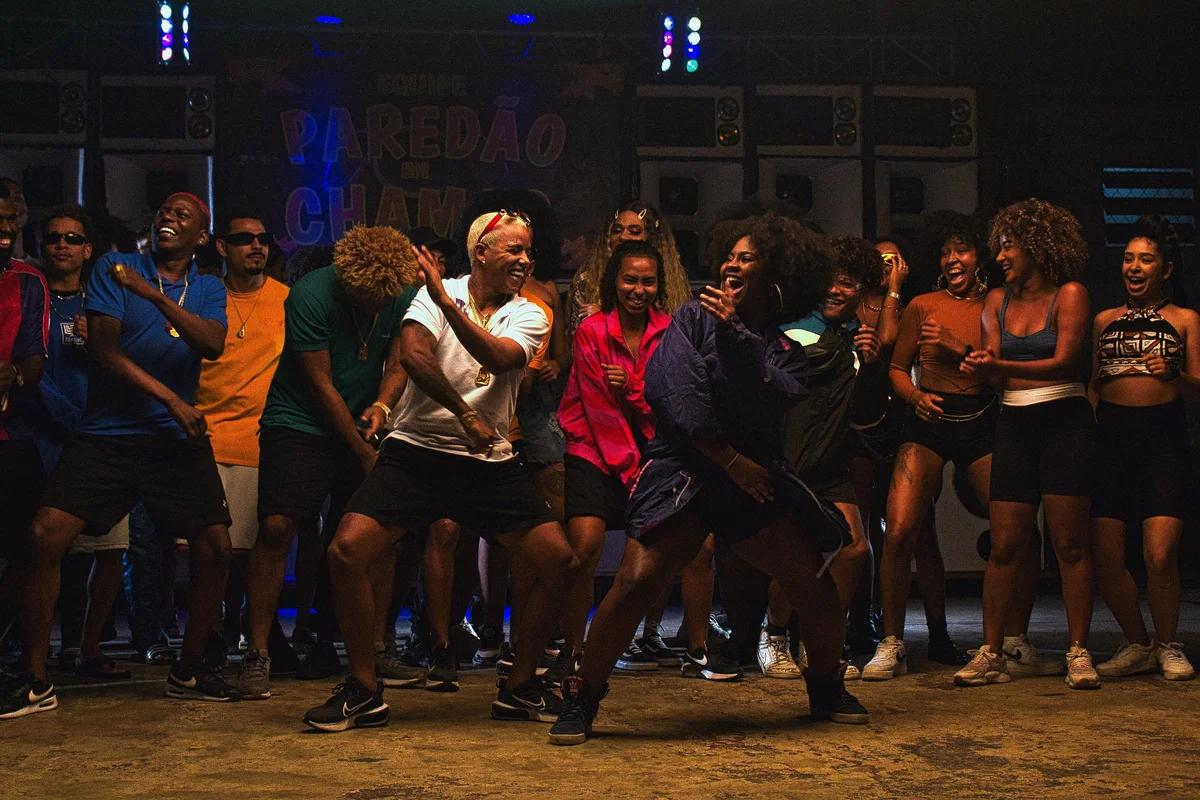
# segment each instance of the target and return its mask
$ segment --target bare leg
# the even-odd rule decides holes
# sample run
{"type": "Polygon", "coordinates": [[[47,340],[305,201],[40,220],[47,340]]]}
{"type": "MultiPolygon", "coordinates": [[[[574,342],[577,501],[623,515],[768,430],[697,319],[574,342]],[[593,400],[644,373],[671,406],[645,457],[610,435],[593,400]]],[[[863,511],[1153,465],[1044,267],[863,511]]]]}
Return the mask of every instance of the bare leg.
{"type": "Polygon", "coordinates": [[[859,509],[856,505],[847,503],[835,503],[849,525],[852,539],[851,543],[840,550],[828,568],[837,587],[843,612],[848,609],[856,591],[862,573],[872,558],[859,509]]]}
{"type": "Polygon", "coordinates": [[[391,637],[387,634],[388,614],[391,604],[391,597],[395,573],[396,551],[395,547],[388,547],[378,560],[371,565],[370,576],[374,598],[374,606],[376,617],[376,643],[382,643],[394,638],[394,625],[395,617],[391,618],[393,629],[391,637]]]}
{"type": "Polygon", "coordinates": [[[995,653],[1001,652],[1005,628],[1010,615],[1022,564],[1028,549],[1037,509],[1034,504],[992,500],[989,505],[991,548],[984,578],[983,597],[983,623],[985,644],[995,653]]]}
{"type": "Polygon", "coordinates": [[[1140,609],[1138,588],[1126,565],[1125,545],[1127,528],[1123,521],[1109,518],[1092,518],[1092,548],[1098,589],[1129,642],[1145,646],[1149,646],[1150,640],[1140,609]]]}
{"type": "Polygon", "coordinates": [[[202,660],[209,632],[213,630],[220,624],[222,607],[232,550],[227,526],[222,523],[193,533],[188,539],[190,558],[190,569],[189,616],[181,649],[180,664],[185,667],[197,664],[202,660]]]}
{"type": "Polygon", "coordinates": [[[871,558],[864,566],[865,574],[859,581],[849,608],[849,615],[852,626],[865,632],[869,630],[872,595],[876,591],[877,565],[882,555],[882,529],[879,523],[880,506],[876,504],[874,494],[874,463],[868,458],[857,457],[852,460],[851,473],[857,505],[862,516],[871,558]]]}
{"type": "Polygon", "coordinates": [[[481,584],[481,592],[485,602],[485,626],[494,627],[502,631],[504,622],[504,613],[508,589],[511,555],[502,548],[490,545],[486,540],[481,538],[479,542],[479,569],[481,584]]]}
{"type": "Polygon", "coordinates": [[[569,543],[580,561],[580,572],[570,591],[565,618],[565,630],[566,646],[577,652],[582,652],[588,617],[594,598],[595,570],[603,550],[607,525],[602,518],[577,516],[568,520],[566,531],[569,543]]]}
{"type": "Polygon", "coordinates": [[[83,636],[80,645],[81,661],[101,656],[100,641],[105,621],[112,608],[122,584],[122,558],[125,550],[103,550],[96,553],[88,585],[88,604],[84,619],[83,636]]]}
{"type": "Polygon", "coordinates": [[[1178,566],[1178,548],[1183,530],[1183,521],[1177,518],[1160,516],[1147,519],[1143,522],[1144,540],[1144,559],[1148,574],[1147,595],[1157,637],[1161,642],[1168,643],[1176,641],[1180,607],[1181,587],[1178,566]]]}
{"type": "Polygon", "coordinates": [[[1044,495],[1043,500],[1047,521],[1059,566],[1064,600],[1066,606],[1070,646],[1086,647],[1092,614],[1095,588],[1090,549],[1088,541],[1091,497],[1044,495]]]}
{"type": "Polygon", "coordinates": [[[384,525],[367,516],[355,513],[345,513],[327,553],[337,616],[350,664],[350,674],[367,687],[373,690],[377,684],[374,658],[375,628],[374,594],[369,577],[370,566],[404,534],[401,529],[384,525]]]}
{"type": "MultiPolygon", "coordinates": [[[[685,611],[685,624],[688,632],[689,648],[694,649],[706,646],[708,630],[708,620],[712,605],[715,579],[714,560],[714,537],[710,533],[705,539],[695,557],[682,569],[681,590],[685,611]]],[[[662,614],[658,614],[657,621],[661,622],[662,614]]],[[[669,595],[669,590],[664,597],[669,595]]]]}
{"type": "Polygon", "coordinates": [[[432,647],[436,648],[449,645],[450,608],[455,576],[455,554],[460,533],[460,526],[448,519],[442,519],[431,525],[423,559],[423,582],[427,616],[432,647]]]}
{"type": "Polygon", "coordinates": [[[897,455],[887,502],[885,540],[881,568],[882,603],[884,623],[884,635],[903,639],[907,601],[911,584],[911,562],[913,549],[919,534],[918,528],[930,507],[934,491],[940,477],[944,462],[937,454],[921,445],[907,443],[902,445],[897,455]]]}
{"type": "Polygon", "coordinates": [[[529,573],[528,589],[517,624],[515,641],[524,644],[514,645],[514,664],[506,683],[511,690],[536,677],[536,669],[544,643],[548,640],[561,612],[561,602],[578,575],[580,563],[572,550],[560,525],[556,522],[542,524],[530,530],[503,534],[497,538],[500,543],[514,552],[514,564],[521,563],[521,570],[529,573]]]}
{"type": "MultiPolygon", "coordinates": [[[[287,551],[296,535],[299,524],[297,520],[283,515],[270,515],[261,520],[259,533],[249,557],[247,587],[247,639],[249,650],[267,651],[270,630],[275,616],[286,570],[287,551]]],[[[298,608],[304,604],[298,601],[298,608]]]]}
{"type": "Polygon", "coordinates": [[[916,579],[924,608],[927,623],[945,618],[945,569],[936,529],[936,514],[935,507],[931,506],[919,524],[913,553],[916,567],[916,579]]]}
{"type": "Polygon", "coordinates": [[[606,595],[593,619],[586,654],[579,674],[590,686],[598,688],[606,683],[622,653],[633,637],[646,611],[661,595],[664,587],[698,552],[708,534],[702,521],[689,511],[683,510],[674,515],[653,532],[647,540],[629,539],[613,587],[606,595]]]}
{"type": "MultiPolygon", "coordinates": [[[[317,578],[320,568],[323,546],[320,536],[319,518],[300,521],[297,531],[298,540],[296,560],[294,569],[296,598],[296,629],[311,630],[310,616],[315,596],[317,578]]],[[[249,596],[249,583],[246,591],[249,596]]]]}
{"type": "Polygon", "coordinates": [[[38,510],[31,525],[32,542],[28,562],[23,570],[24,586],[24,616],[21,623],[25,647],[25,659],[27,668],[37,679],[46,680],[46,661],[50,640],[54,609],[60,589],[60,562],[74,539],[85,527],[84,521],[57,509],[43,507],[38,510]]]}
{"type": "Polygon", "coordinates": [[[845,634],[844,607],[831,574],[825,574],[819,579],[815,577],[823,562],[815,542],[800,534],[799,520],[784,519],[748,539],[734,544],[733,549],[748,562],[773,577],[792,606],[805,609],[800,620],[802,637],[808,655],[810,674],[821,678],[832,672],[840,663],[845,634]]]}

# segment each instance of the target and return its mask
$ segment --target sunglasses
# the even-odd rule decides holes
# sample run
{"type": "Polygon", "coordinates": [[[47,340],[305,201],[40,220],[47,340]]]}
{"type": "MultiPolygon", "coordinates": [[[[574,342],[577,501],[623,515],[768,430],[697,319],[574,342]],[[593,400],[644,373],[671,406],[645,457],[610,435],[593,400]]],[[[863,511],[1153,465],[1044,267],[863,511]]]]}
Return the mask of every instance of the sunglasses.
{"type": "Polygon", "coordinates": [[[64,240],[69,245],[76,246],[85,245],[88,241],[85,236],[73,232],[63,233],[56,233],[47,233],[43,238],[43,244],[47,246],[52,246],[57,244],[60,240],[64,240]]]}
{"type": "Polygon", "coordinates": [[[480,238],[486,235],[494,229],[505,218],[515,218],[521,221],[527,227],[531,227],[531,223],[530,219],[526,214],[519,212],[510,212],[502,208],[487,224],[481,233],[480,238]]]}
{"type": "Polygon", "coordinates": [[[257,240],[262,246],[270,248],[275,245],[274,235],[270,232],[264,232],[256,234],[249,232],[241,232],[229,234],[221,237],[226,244],[239,247],[247,246],[257,240]]]}

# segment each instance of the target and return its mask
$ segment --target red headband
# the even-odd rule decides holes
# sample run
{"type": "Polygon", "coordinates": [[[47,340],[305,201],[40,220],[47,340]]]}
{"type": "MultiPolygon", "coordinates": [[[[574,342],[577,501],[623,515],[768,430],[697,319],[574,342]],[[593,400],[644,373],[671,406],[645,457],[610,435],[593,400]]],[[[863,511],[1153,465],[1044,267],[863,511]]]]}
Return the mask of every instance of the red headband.
{"type": "Polygon", "coordinates": [[[198,206],[201,210],[206,218],[211,221],[211,214],[206,203],[197,196],[188,192],[175,192],[168,196],[164,204],[171,199],[177,197],[187,198],[198,206]]]}

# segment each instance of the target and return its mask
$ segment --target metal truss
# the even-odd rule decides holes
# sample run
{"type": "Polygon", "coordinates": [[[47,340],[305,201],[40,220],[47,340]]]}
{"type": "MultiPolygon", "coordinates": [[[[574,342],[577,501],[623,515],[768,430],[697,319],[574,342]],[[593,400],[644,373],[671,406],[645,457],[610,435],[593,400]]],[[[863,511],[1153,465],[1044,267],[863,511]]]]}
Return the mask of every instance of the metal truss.
{"type": "MultiPolygon", "coordinates": [[[[612,34],[593,31],[537,32],[454,28],[418,30],[402,28],[358,29],[317,26],[238,26],[196,25],[193,35],[196,70],[217,71],[225,57],[303,55],[319,58],[373,61],[382,56],[404,65],[432,58],[474,66],[494,62],[624,63],[643,79],[657,74],[657,41],[653,35],[612,34]]],[[[748,81],[936,83],[963,79],[955,73],[954,39],[937,36],[823,36],[783,33],[713,34],[705,35],[700,82],[738,83],[748,81]]],[[[8,69],[51,68],[138,72],[155,67],[156,39],[151,19],[144,23],[0,16],[0,67],[8,69]]]]}

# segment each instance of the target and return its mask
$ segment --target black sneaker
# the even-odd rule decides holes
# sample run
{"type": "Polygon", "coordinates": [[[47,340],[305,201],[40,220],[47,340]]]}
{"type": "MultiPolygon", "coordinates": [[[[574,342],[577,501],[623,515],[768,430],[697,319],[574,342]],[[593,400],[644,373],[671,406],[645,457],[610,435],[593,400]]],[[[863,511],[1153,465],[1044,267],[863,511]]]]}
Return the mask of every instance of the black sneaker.
{"type": "Polygon", "coordinates": [[[499,654],[496,661],[497,674],[502,677],[507,677],[511,672],[513,665],[513,654],[510,642],[504,642],[500,645],[499,654]]]}
{"type": "MultiPolygon", "coordinates": [[[[277,617],[272,624],[268,639],[268,654],[272,663],[272,672],[277,675],[288,675],[295,674],[300,667],[301,659],[283,631],[277,617]]],[[[311,652],[311,647],[305,653],[311,652]]]]}
{"type": "Polygon", "coordinates": [[[560,688],[564,679],[570,675],[574,675],[580,665],[580,657],[574,652],[573,648],[563,645],[550,668],[541,676],[543,683],[547,688],[556,689],[560,688]]]}
{"type": "Polygon", "coordinates": [[[201,658],[201,662],[206,668],[213,669],[224,667],[228,660],[228,645],[223,635],[214,630],[210,630],[206,639],[204,651],[201,658]]]}
{"type": "Polygon", "coordinates": [[[845,665],[840,665],[823,678],[814,678],[807,669],[805,672],[806,686],[809,697],[811,716],[842,724],[867,724],[870,720],[869,713],[856,698],[846,690],[844,682],[845,665]]]}
{"type": "Polygon", "coordinates": [[[303,717],[303,722],[316,729],[328,732],[339,732],[352,728],[382,726],[388,723],[390,711],[382,697],[383,689],[381,683],[373,690],[365,686],[351,675],[334,688],[332,697],[322,705],[310,709],[303,717]]]}
{"type": "Polygon", "coordinates": [[[479,631],[479,645],[475,653],[472,657],[472,663],[478,667],[492,667],[496,665],[501,655],[501,648],[504,643],[503,638],[503,629],[492,626],[486,626],[479,631]]]}
{"type": "Polygon", "coordinates": [[[616,663],[616,668],[628,671],[653,671],[658,669],[658,660],[643,651],[636,641],[631,642],[616,663]]]}
{"type": "Polygon", "coordinates": [[[968,655],[958,648],[948,634],[939,634],[930,636],[928,651],[928,661],[953,666],[963,666],[969,662],[968,655]]]}
{"type": "Polygon", "coordinates": [[[12,719],[57,708],[58,703],[54,686],[48,682],[36,679],[31,673],[26,672],[19,674],[9,674],[0,684],[0,719],[12,719]]]}
{"type": "Polygon", "coordinates": [[[381,649],[377,649],[375,654],[376,676],[385,688],[420,688],[424,687],[428,669],[421,667],[406,666],[394,653],[389,654],[386,645],[381,649]]]}
{"type": "Polygon", "coordinates": [[[399,650],[397,657],[403,664],[413,667],[428,667],[430,663],[430,650],[428,644],[421,638],[414,634],[407,639],[403,648],[399,650]]]}
{"type": "Polygon", "coordinates": [[[333,642],[321,641],[301,660],[294,677],[301,680],[323,680],[333,676],[342,674],[343,668],[333,642]]]}
{"type": "Polygon", "coordinates": [[[185,699],[215,702],[227,702],[241,699],[241,694],[237,687],[226,680],[220,668],[210,668],[201,664],[188,669],[177,664],[169,668],[165,696],[175,699],[185,699]]]}
{"type": "Polygon", "coordinates": [[[716,681],[737,681],[742,679],[744,675],[742,667],[725,656],[719,651],[714,654],[704,649],[696,649],[687,651],[684,655],[681,676],[685,678],[700,678],[716,681]]]}
{"type": "Polygon", "coordinates": [[[511,690],[506,687],[507,683],[506,679],[497,680],[498,695],[491,708],[492,719],[511,721],[532,721],[554,723],[562,710],[562,700],[550,690],[544,688],[540,680],[534,678],[511,690]]]}
{"type": "Polygon", "coordinates": [[[425,680],[425,688],[430,691],[439,692],[454,692],[459,690],[458,661],[454,648],[442,646],[435,649],[432,654],[430,662],[430,668],[425,680]]]}
{"type": "Polygon", "coordinates": [[[608,692],[608,684],[604,685],[599,692],[592,692],[582,678],[573,675],[566,678],[563,684],[562,710],[549,731],[549,742],[555,745],[574,745],[584,743],[591,734],[592,724],[598,711],[599,703],[608,692]]]}
{"type": "Polygon", "coordinates": [[[654,660],[660,667],[679,667],[682,662],[679,654],[669,648],[659,633],[655,631],[636,640],[636,644],[642,652],[654,660]]]}

